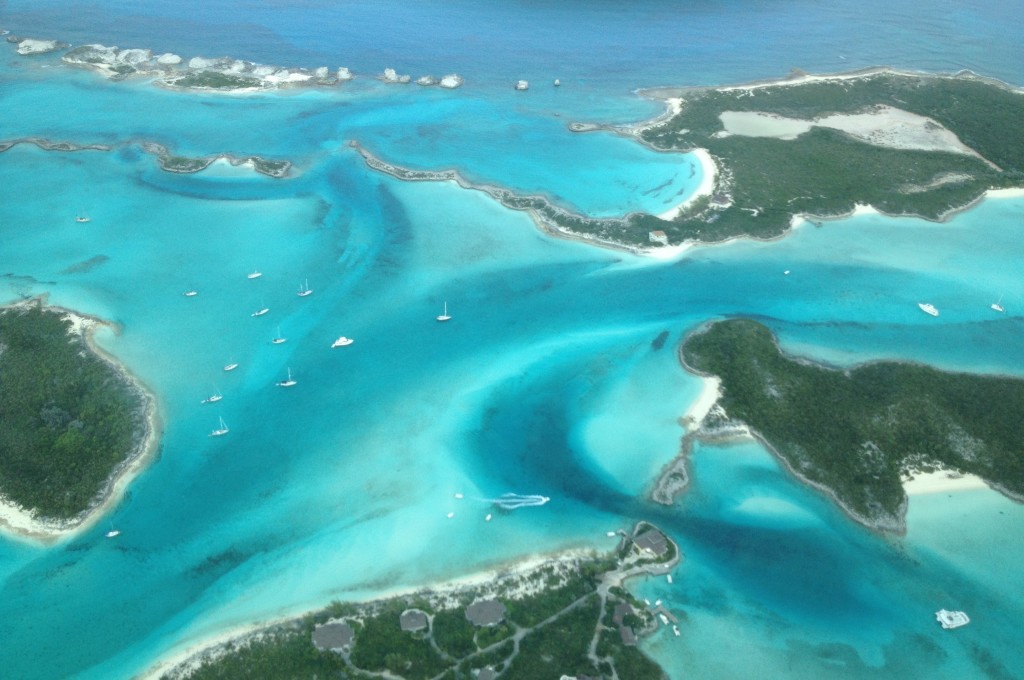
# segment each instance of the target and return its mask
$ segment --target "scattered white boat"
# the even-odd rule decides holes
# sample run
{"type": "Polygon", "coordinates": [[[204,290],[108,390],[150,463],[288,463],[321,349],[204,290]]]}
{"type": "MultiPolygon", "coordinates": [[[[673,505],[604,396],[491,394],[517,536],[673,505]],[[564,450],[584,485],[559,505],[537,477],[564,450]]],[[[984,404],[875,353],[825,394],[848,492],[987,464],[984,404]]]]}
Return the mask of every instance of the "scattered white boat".
{"type": "Polygon", "coordinates": [[[331,348],[335,348],[345,346],[352,344],[354,340],[345,336],[341,336],[332,343],[331,348]]]}
{"type": "Polygon", "coordinates": [[[489,522],[492,520],[492,514],[487,514],[484,521],[489,522]]]}
{"type": "Polygon", "coordinates": [[[223,418],[221,416],[219,419],[219,427],[211,431],[209,436],[214,437],[222,436],[227,434],[229,430],[223,418]]]}
{"type": "Polygon", "coordinates": [[[204,404],[210,403],[214,403],[218,402],[223,399],[223,395],[219,392],[215,392],[215,393],[206,398],[200,402],[204,404]]]}
{"type": "Polygon", "coordinates": [[[615,537],[617,534],[617,532],[613,531],[609,531],[605,533],[607,537],[615,537]]]}
{"type": "Polygon", "coordinates": [[[450,320],[452,317],[448,314],[447,309],[447,304],[445,300],[443,311],[443,314],[436,317],[436,321],[443,322],[450,320]]]}
{"type": "Polygon", "coordinates": [[[681,634],[679,629],[677,625],[673,625],[672,628],[674,636],[679,637],[681,634]]]}
{"type": "Polygon", "coordinates": [[[970,620],[967,614],[962,611],[953,611],[942,609],[935,613],[936,619],[944,629],[954,629],[968,624],[970,620]]]}
{"type": "Polygon", "coordinates": [[[266,314],[269,312],[269,308],[265,307],[262,307],[251,314],[252,317],[258,317],[266,314]]]}
{"type": "Polygon", "coordinates": [[[463,493],[460,493],[458,492],[454,494],[454,497],[457,499],[463,499],[464,497],[463,493]]]}
{"type": "Polygon", "coordinates": [[[292,387],[298,383],[293,378],[289,367],[287,374],[288,376],[286,380],[277,382],[276,385],[280,387],[292,387]]]}
{"type": "Polygon", "coordinates": [[[669,584],[672,584],[673,582],[673,577],[671,574],[667,574],[666,577],[666,579],[669,584]]]}
{"type": "Polygon", "coordinates": [[[311,295],[313,291],[309,288],[308,283],[308,278],[302,286],[301,285],[297,294],[300,297],[305,297],[311,295]]]}
{"type": "Polygon", "coordinates": [[[79,215],[75,217],[75,221],[78,223],[87,223],[91,221],[91,220],[92,219],[87,216],[83,215],[79,215]]]}
{"type": "Polygon", "coordinates": [[[449,519],[453,518],[455,513],[454,512],[450,512],[447,514],[447,518],[449,519]]]}
{"type": "Polygon", "coordinates": [[[1001,296],[997,302],[990,305],[990,308],[995,311],[1001,313],[1006,312],[1004,308],[1001,304],[1001,296]]]}
{"type": "Polygon", "coordinates": [[[254,269],[254,271],[247,275],[247,278],[251,280],[259,278],[263,275],[262,274],[258,269],[254,269]]]}
{"type": "Polygon", "coordinates": [[[656,607],[661,605],[662,604],[662,600],[661,599],[657,599],[654,604],[655,606],[656,607]]]}
{"type": "Polygon", "coordinates": [[[281,344],[287,341],[287,338],[283,337],[280,330],[280,326],[278,326],[277,335],[271,340],[272,344],[281,344]]]}
{"type": "Polygon", "coordinates": [[[939,317],[939,312],[935,306],[931,304],[927,303],[918,303],[918,307],[924,312],[934,317],[939,317]]]}
{"type": "Polygon", "coordinates": [[[788,270],[784,270],[783,274],[787,276],[791,273],[791,271],[787,269],[788,270]]]}
{"type": "Polygon", "coordinates": [[[191,289],[183,292],[183,296],[188,297],[193,297],[197,295],[197,291],[193,289],[191,289]]]}
{"type": "Polygon", "coordinates": [[[515,90],[523,91],[527,90],[529,86],[528,81],[524,80],[519,80],[515,85],[515,90]]]}
{"type": "Polygon", "coordinates": [[[121,534],[120,530],[111,530],[107,532],[106,531],[105,536],[107,538],[113,538],[121,534]]]}
{"type": "Polygon", "coordinates": [[[555,87],[557,87],[561,85],[560,80],[556,78],[553,83],[555,87]]]}
{"type": "Polygon", "coordinates": [[[226,364],[223,368],[224,371],[232,371],[236,369],[239,365],[237,362],[233,362],[226,364]]]}
{"type": "Polygon", "coordinates": [[[658,616],[660,620],[661,620],[663,625],[667,625],[669,624],[669,620],[667,617],[664,613],[659,613],[658,616]]]}

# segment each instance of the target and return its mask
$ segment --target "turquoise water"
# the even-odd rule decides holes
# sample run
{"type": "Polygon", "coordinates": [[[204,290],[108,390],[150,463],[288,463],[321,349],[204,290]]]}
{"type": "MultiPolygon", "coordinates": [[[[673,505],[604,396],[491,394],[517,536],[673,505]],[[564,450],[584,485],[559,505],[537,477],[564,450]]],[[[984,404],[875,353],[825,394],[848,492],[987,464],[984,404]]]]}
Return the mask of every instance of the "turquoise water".
{"type": "Polygon", "coordinates": [[[606,531],[651,518],[680,542],[687,557],[671,586],[659,579],[635,587],[687,615],[681,639],[658,634],[646,647],[675,677],[826,676],[1011,677],[1024,663],[1014,632],[1024,604],[1008,573],[1024,562],[1022,509],[990,491],[914,498],[905,539],[882,539],[850,523],[824,499],[793,483],[757,445],[698,449],[693,458],[693,488],[678,508],[657,508],[638,500],[659,469],[676,454],[683,431],[678,421],[700,386],[678,367],[675,350],[687,332],[708,319],[751,314],[777,330],[786,349],[842,365],[878,358],[910,359],[961,370],[1021,374],[1024,286],[1016,274],[1023,251],[1024,199],[990,200],[942,225],[869,215],[800,230],[785,240],[693,249],[677,262],[656,262],[542,236],[527,217],[450,183],[403,183],[370,171],[345,142],[353,138],[388,161],[417,168],[457,168],[469,178],[547,195],[560,204],[595,215],[664,210],[700,183],[688,155],[654,153],[614,134],[569,134],[570,120],[630,121],[659,111],[630,92],[637,86],[734,82],[785,73],[792,66],[829,71],[881,63],[931,70],[969,69],[1024,84],[1011,20],[1023,7],[962,2],[955,7],[796,4],[753,10],[731,2],[664,13],[661,3],[592,5],[584,14],[553,3],[368,4],[339,11],[335,3],[217,4],[197,22],[194,3],[147,3],[146,9],[8,1],[0,22],[17,33],[307,66],[345,64],[358,71],[461,72],[468,82],[457,92],[389,87],[361,78],[339,90],[238,97],[173,94],[139,83],[110,84],[46,57],[0,59],[0,140],[26,136],[114,145],[111,152],[50,153],[22,144],[0,155],[0,301],[49,292],[51,301],[117,322],[97,339],[157,393],[165,427],[160,458],[132,484],[122,503],[92,531],[55,547],[0,540],[0,664],[6,678],[131,677],[174,650],[241,625],[304,611],[334,599],[363,599],[454,577],[548,550],[607,547],[606,531]],[[259,154],[296,163],[293,177],[278,181],[222,165],[192,176],[165,174],[135,143],[154,140],[181,154],[259,154]],[[951,634],[937,629],[931,613],[942,606],[968,609],[973,625],[951,634]],[[497,513],[487,500],[507,492],[549,496],[545,505],[497,513]],[[522,76],[535,82],[527,93],[513,93],[509,84],[522,76]],[[287,391],[273,386],[290,370],[299,384],[287,391]],[[937,320],[919,313],[920,300],[941,308],[937,320]],[[341,334],[356,338],[349,348],[328,347],[341,334]],[[211,440],[220,416],[232,432],[211,440]],[[225,396],[217,405],[199,403],[215,389],[225,396]],[[998,316],[987,306],[1001,297],[1008,313],[998,316]],[[452,322],[433,321],[447,302],[452,322]],[[295,295],[307,279],[314,295],[295,295]],[[554,76],[560,89],[536,86],[554,76]]]}

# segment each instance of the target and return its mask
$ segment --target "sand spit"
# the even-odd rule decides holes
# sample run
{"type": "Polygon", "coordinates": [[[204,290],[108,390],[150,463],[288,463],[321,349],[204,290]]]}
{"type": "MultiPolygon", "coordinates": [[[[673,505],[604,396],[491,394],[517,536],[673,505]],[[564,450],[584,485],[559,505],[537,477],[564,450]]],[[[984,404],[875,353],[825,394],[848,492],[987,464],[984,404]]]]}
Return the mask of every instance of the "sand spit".
{"type": "MultiPolygon", "coordinates": [[[[70,332],[81,335],[91,351],[105,361],[130,385],[145,406],[145,429],[138,438],[132,451],[122,463],[117,466],[89,507],[77,516],[67,520],[57,520],[36,517],[34,513],[0,496],[0,531],[12,537],[48,543],[69,539],[90,529],[121,500],[128,485],[155,457],[162,432],[162,422],[158,413],[155,397],[140,381],[113,357],[95,343],[94,334],[101,327],[115,328],[110,322],[61,307],[47,307],[47,309],[59,312],[72,323],[70,332]]],[[[46,306],[46,294],[4,307],[1,309],[19,309],[36,305],[46,306]]]]}

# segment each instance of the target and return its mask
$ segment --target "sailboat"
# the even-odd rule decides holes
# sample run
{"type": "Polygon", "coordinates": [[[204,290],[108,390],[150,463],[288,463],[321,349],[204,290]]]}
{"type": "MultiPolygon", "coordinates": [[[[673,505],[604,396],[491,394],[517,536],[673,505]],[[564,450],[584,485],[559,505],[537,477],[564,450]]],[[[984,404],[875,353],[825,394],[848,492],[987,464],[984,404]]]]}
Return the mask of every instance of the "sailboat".
{"type": "Polygon", "coordinates": [[[112,529],[105,533],[105,537],[109,539],[109,538],[113,538],[121,534],[120,530],[112,529]]]}
{"type": "Polygon", "coordinates": [[[280,387],[291,387],[297,384],[297,381],[293,380],[291,372],[289,367],[288,369],[288,376],[287,380],[277,382],[276,385],[280,387]]]}
{"type": "Polygon", "coordinates": [[[247,275],[247,278],[251,280],[256,279],[262,276],[262,274],[258,269],[254,268],[253,272],[247,275]]]}
{"type": "Polygon", "coordinates": [[[197,291],[194,289],[188,289],[181,294],[186,297],[193,297],[197,295],[197,291]]]}
{"type": "Polygon", "coordinates": [[[218,402],[223,399],[223,395],[216,389],[213,394],[206,398],[200,402],[204,404],[210,403],[214,403],[218,402]]]}
{"type": "Polygon", "coordinates": [[[209,436],[216,437],[226,435],[229,431],[229,430],[222,416],[219,419],[219,424],[218,428],[211,431],[209,436]]]}
{"type": "Polygon", "coordinates": [[[1002,295],[997,302],[990,305],[992,310],[1002,313],[1006,311],[1001,304],[1002,295]]]}
{"type": "Polygon", "coordinates": [[[224,365],[223,370],[227,372],[228,371],[233,371],[240,365],[232,360],[228,364],[224,365]]]}
{"type": "Polygon", "coordinates": [[[277,331],[277,335],[271,340],[272,344],[281,344],[287,341],[287,339],[281,335],[280,326],[278,326],[277,331]]]}
{"type": "Polygon", "coordinates": [[[304,283],[304,285],[299,288],[297,295],[301,297],[305,297],[311,295],[313,291],[309,288],[308,283],[308,278],[304,283]]]}
{"type": "Polygon", "coordinates": [[[266,314],[269,312],[269,308],[263,305],[265,304],[261,300],[261,308],[260,308],[252,313],[251,314],[252,317],[258,317],[266,314]]]}
{"type": "Polygon", "coordinates": [[[91,221],[91,218],[84,214],[80,214],[75,217],[75,221],[78,223],[87,223],[91,221]]]}
{"type": "Polygon", "coordinates": [[[345,346],[352,344],[354,340],[343,335],[341,336],[332,343],[331,348],[335,348],[345,346]]]}
{"type": "Polygon", "coordinates": [[[447,309],[447,304],[445,300],[443,314],[436,317],[437,322],[444,322],[450,320],[452,317],[448,314],[447,309]]]}

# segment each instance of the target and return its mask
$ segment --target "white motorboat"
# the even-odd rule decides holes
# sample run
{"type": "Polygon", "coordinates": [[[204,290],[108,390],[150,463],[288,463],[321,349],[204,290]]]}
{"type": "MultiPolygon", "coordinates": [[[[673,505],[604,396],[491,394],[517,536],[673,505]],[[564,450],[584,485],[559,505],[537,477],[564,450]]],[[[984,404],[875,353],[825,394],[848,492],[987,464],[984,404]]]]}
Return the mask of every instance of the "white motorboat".
{"type": "Polygon", "coordinates": [[[289,367],[287,374],[288,376],[286,380],[277,382],[276,385],[280,387],[292,387],[298,383],[293,378],[289,367]]]}
{"type": "Polygon", "coordinates": [[[269,312],[269,308],[265,307],[262,307],[251,314],[252,317],[258,317],[266,314],[269,312]]]}
{"type": "Polygon", "coordinates": [[[188,297],[193,297],[197,295],[197,291],[193,289],[191,289],[183,292],[183,296],[188,297]]]}
{"type": "Polygon", "coordinates": [[[918,307],[924,312],[934,317],[939,317],[939,312],[935,306],[931,304],[927,303],[918,303],[918,307]]]}
{"type": "Polygon", "coordinates": [[[443,314],[436,317],[436,320],[440,322],[445,322],[453,318],[448,314],[447,309],[447,304],[445,300],[443,311],[443,314]]]}
{"type": "Polygon", "coordinates": [[[87,223],[91,221],[91,220],[92,219],[87,216],[83,215],[79,215],[75,217],[75,221],[78,223],[87,223]]]}
{"type": "Polygon", "coordinates": [[[247,278],[251,280],[254,279],[260,278],[263,274],[258,269],[254,269],[254,271],[247,275],[247,278]]]}
{"type": "Polygon", "coordinates": [[[225,435],[230,431],[226,424],[223,418],[221,416],[219,419],[219,427],[211,431],[209,436],[213,437],[217,437],[225,435]]]}
{"type": "Polygon", "coordinates": [[[204,404],[210,403],[214,403],[218,402],[223,399],[223,394],[216,392],[211,395],[200,402],[204,404]]]}
{"type": "Polygon", "coordinates": [[[353,343],[355,341],[351,338],[347,338],[346,336],[341,336],[332,343],[331,348],[335,348],[340,347],[347,346],[353,343]]]}
{"type": "Polygon", "coordinates": [[[935,613],[936,619],[944,629],[954,629],[968,624],[970,620],[967,614],[962,611],[953,611],[942,609],[935,613]]]}
{"type": "Polygon", "coordinates": [[[237,362],[233,362],[226,364],[223,368],[224,371],[232,371],[236,369],[239,365],[237,362]]]}
{"type": "Polygon", "coordinates": [[[113,538],[121,534],[120,530],[117,530],[113,529],[105,533],[105,537],[108,538],[113,538]]]}

